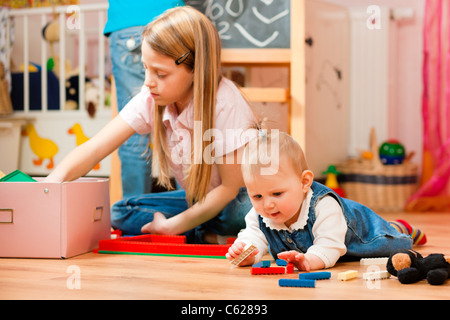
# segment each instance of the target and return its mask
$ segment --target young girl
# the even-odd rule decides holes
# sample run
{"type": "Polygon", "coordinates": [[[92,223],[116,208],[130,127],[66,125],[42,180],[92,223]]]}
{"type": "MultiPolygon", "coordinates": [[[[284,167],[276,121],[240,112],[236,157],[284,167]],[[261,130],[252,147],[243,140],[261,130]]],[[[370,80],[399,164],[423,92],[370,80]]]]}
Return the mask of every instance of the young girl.
{"type": "Polygon", "coordinates": [[[313,181],[313,174],[308,168],[302,149],[294,139],[285,133],[267,134],[263,130],[255,144],[251,141],[245,150],[242,166],[243,176],[253,208],[246,217],[246,229],[240,232],[237,239],[226,255],[229,260],[235,259],[249,242],[257,247],[253,255],[241,262],[240,266],[250,265],[260,261],[269,250],[273,257],[283,259],[293,263],[300,270],[304,271],[333,267],[340,257],[346,255],[356,257],[384,257],[399,249],[409,249],[412,245],[411,231],[402,233],[396,229],[411,228],[405,221],[394,222],[394,227],[368,208],[351,200],[341,198],[329,188],[313,181]],[[265,161],[260,160],[259,154],[265,155],[265,161]]]}
{"type": "Polygon", "coordinates": [[[136,132],[142,135],[153,133],[153,172],[159,171],[159,183],[170,189],[172,174],[182,189],[159,194],[148,194],[123,199],[114,205],[111,210],[112,226],[127,234],[153,233],[160,234],[183,234],[190,230],[190,240],[197,242],[215,242],[223,236],[235,235],[245,226],[244,217],[251,207],[243,181],[238,158],[251,135],[242,133],[255,119],[254,114],[236,86],[229,80],[221,77],[221,43],[216,29],[207,17],[193,8],[186,6],[168,10],[144,29],[142,45],[142,62],[145,69],[145,82],[139,94],[133,98],[115,118],[93,138],[70,153],[48,177],[47,181],[71,181],[87,173],[95,164],[113,151],[136,132]]]}

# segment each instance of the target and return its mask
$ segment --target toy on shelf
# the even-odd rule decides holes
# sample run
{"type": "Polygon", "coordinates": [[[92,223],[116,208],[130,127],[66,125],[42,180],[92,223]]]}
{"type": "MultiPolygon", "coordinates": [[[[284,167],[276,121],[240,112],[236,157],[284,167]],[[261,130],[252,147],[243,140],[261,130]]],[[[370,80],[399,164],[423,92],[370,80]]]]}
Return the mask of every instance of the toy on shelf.
{"type": "MultiPolygon", "coordinates": [[[[342,174],[339,177],[339,183],[344,190],[347,198],[363,204],[370,208],[376,212],[394,212],[403,211],[408,200],[415,192],[418,186],[418,177],[419,169],[418,165],[411,162],[411,158],[415,154],[412,152],[405,156],[400,164],[392,165],[388,165],[383,163],[380,157],[380,147],[377,142],[375,129],[372,129],[370,135],[370,151],[360,152],[360,156],[336,165],[336,169],[342,174]]],[[[402,148],[397,145],[385,145],[381,148],[383,152],[390,153],[394,150],[398,155],[402,154],[402,148]]]]}
{"type": "Polygon", "coordinates": [[[185,236],[144,235],[140,236],[130,237],[122,237],[114,239],[103,240],[99,242],[99,248],[94,252],[103,253],[122,254],[147,255],[176,256],[204,258],[226,259],[225,255],[231,245],[217,245],[187,244],[185,236]]]}
{"type": "Polygon", "coordinates": [[[445,256],[442,254],[431,254],[426,257],[424,257],[419,253],[413,250],[405,250],[405,251],[394,253],[389,259],[386,267],[388,272],[392,275],[397,277],[400,283],[405,284],[410,284],[426,279],[430,285],[442,285],[450,276],[450,257],[445,256]]]}
{"type": "Polygon", "coordinates": [[[12,103],[10,97],[8,83],[6,79],[6,69],[4,64],[0,60],[0,115],[4,115],[11,114],[13,111],[12,103]]]}
{"type": "Polygon", "coordinates": [[[405,158],[405,149],[403,145],[399,141],[395,140],[388,140],[381,145],[379,149],[379,155],[380,159],[384,165],[395,165],[402,164],[405,158]]]}
{"type": "Polygon", "coordinates": [[[47,69],[54,72],[59,79],[60,65],[61,63],[65,63],[64,64],[65,71],[67,75],[72,69],[71,65],[69,60],[61,62],[60,57],[55,54],[54,46],[60,41],[60,25],[57,19],[57,15],[54,15],[55,20],[50,22],[45,25],[42,31],[42,35],[44,39],[48,42],[50,50],[50,57],[47,63],[47,69]]]}
{"type": "Polygon", "coordinates": [[[340,197],[345,197],[345,193],[343,189],[339,186],[337,176],[341,174],[341,173],[337,170],[335,165],[330,165],[327,170],[327,171],[322,172],[322,174],[325,174],[327,178],[326,179],[325,185],[337,193],[340,197]]]}

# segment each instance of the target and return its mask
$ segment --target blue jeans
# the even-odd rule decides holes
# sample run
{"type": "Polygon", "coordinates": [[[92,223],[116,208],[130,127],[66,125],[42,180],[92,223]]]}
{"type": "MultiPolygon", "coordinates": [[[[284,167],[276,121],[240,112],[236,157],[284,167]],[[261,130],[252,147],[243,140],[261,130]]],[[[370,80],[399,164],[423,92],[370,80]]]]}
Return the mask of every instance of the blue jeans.
{"type": "MultiPolygon", "coordinates": [[[[144,83],[145,75],[141,60],[141,34],[144,27],[134,27],[116,31],[110,34],[109,38],[112,66],[112,71],[114,76],[117,94],[117,101],[119,112],[130,101],[133,96],[137,94],[144,83]]],[[[119,148],[119,157],[121,161],[121,173],[123,196],[128,197],[151,192],[152,183],[151,174],[151,151],[149,147],[149,137],[135,134],[119,148]]]]}
{"type": "MultiPolygon", "coordinates": [[[[161,212],[165,217],[170,218],[188,209],[185,190],[181,189],[180,190],[149,194],[126,198],[113,205],[111,209],[111,222],[113,227],[119,229],[126,235],[140,235],[142,226],[152,221],[155,212],[161,212]]],[[[241,188],[236,198],[227,205],[217,216],[201,225],[186,233],[189,243],[203,243],[203,235],[208,232],[226,236],[236,236],[241,229],[245,228],[245,217],[252,207],[246,188],[241,188]]]]}

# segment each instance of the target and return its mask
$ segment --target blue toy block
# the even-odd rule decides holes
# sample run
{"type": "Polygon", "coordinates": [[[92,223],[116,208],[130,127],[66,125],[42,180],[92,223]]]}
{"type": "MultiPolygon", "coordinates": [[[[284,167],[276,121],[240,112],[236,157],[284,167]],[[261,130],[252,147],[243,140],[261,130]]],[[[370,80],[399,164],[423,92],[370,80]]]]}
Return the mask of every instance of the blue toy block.
{"type": "Polygon", "coordinates": [[[271,261],[269,260],[264,260],[266,261],[262,261],[262,265],[264,265],[261,267],[270,267],[271,265],[271,261]]]}
{"type": "Polygon", "coordinates": [[[293,279],[279,279],[279,286],[284,287],[300,287],[315,288],[315,280],[293,279]]]}
{"type": "Polygon", "coordinates": [[[287,261],[286,261],[282,259],[276,259],[276,262],[277,266],[287,266],[287,261]]]}
{"type": "Polygon", "coordinates": [[[271,265],[271,261],[269,260],[264,260],[266,261],[262,261],[257,263],[252,266],[252,267],[257,268],[269,268],[271,265]]]}
{"type": "Polygon", "coordinates": [[[305,273],[299,274],[299,279],[302,279],[307,280],[305,279],[314,280],[319,280],[330,279],[331,277],[331,273],[329,272],[314,272],[312,273],[305,273]]]}

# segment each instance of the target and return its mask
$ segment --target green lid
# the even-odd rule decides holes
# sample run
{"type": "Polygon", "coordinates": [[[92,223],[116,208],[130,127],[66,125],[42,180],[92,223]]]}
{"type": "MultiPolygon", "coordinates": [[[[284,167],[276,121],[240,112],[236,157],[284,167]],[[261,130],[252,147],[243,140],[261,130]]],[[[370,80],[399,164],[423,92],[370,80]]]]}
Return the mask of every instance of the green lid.
{"type": "Polygon", "coordinates": [[[16,170],[12,172],[0,179],[0,182],[37,182],[37,181],[28,175],[24,173],[19,170],[16,170]]]}

